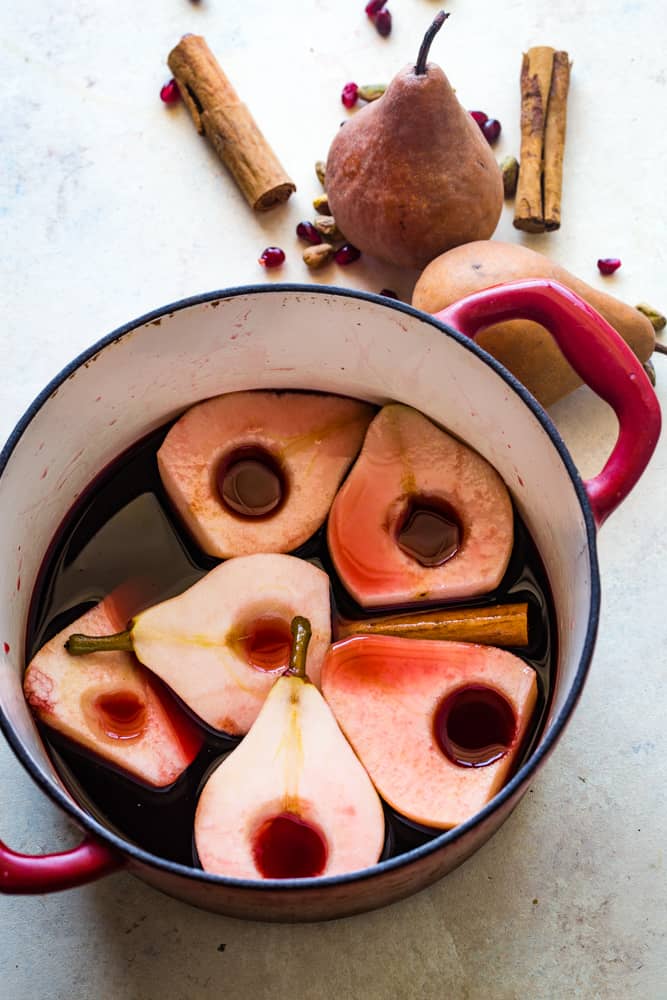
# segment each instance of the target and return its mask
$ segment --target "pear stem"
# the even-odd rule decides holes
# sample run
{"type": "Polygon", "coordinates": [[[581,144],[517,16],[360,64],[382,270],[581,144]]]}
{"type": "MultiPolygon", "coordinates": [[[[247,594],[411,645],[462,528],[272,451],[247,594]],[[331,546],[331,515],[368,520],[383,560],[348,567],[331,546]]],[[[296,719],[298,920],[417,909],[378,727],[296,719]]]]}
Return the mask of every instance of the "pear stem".
{"type": "Polygon", "coordinates": [[[667,346],[659,342],[656,342],[654,348],[654,353],[667,354],[667,346]]]}
{"type": "Polygon", "coordinates": [[[415,75],[426,75],[426,65],[431,45],[435,36],[439,31],[445,21],[450,15],[444,11],[440,10],[428,30],[426,32],[419,51],[417,61],[415,65],[415,75]]]}
{"type": "Polygon", "coordinates": [[[133,643],[131,629],[111,635],[94,637],[81,634],[71,634],[64,646],[71,656],[80,656],[95,652],[122,651],[133,651],[133,643]]]}
{"type": "Polygon", "coordinates": [[[306,660],[307,650],[312,632],[309,620],[300,616],[296,616],[292,619],[291,626],[291,631],[293,640],[288,674],[306,679],[306,660]]]}

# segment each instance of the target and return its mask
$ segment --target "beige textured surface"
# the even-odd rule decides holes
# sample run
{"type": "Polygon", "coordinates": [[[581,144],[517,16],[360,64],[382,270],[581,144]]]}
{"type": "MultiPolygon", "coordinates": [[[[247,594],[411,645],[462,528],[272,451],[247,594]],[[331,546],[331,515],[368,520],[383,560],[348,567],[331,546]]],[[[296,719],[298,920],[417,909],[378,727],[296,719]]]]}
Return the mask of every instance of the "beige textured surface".
{"type": "MultiPolygon", "coordinates": [[[[237,2],[36,0],[29,4],[4,4],[0,20],[3,67],[2,282],[5,311],[0,337],[0,436],[4,439],[32,396],[78,351],[111,329],[150,308],[195,292],[266,279],[310,280],[293,233],[319,189],[311,167],[346,114],[337,97],[344,81],[382,81],[412,57],[424,26],[438,7],[429,0],[391,0],[394,34],[384,42],[364,19],[363,0],[237,2]],[[166,110],[158,100],[168,50],[189,30],[203,33],[300,188],[287,205],[261,217],[252,214],[181,108],[166,110]],[[254,263],[264,245],[282,244],[289,258],[283,270],[266,274],[254,263]]],[[[571,727],[523,803],[493,841],[444,882],[388,910],[327,925],[296,927],[245,924],[192,910],[121,874],[90,887],[47,898],[0,898],[0,993],[11,1000],[262,998],[448,998],[452,1000],[660,999],[666,995],[664,831],[667,825],[664,718],[667,548],[661,526],[667,483],[667,447],[663,437],[648,474],[599,536],[604,600],[593,670],[571,727]]],[[[587,0],[565,7],[546,0],[457,2],[434,50],[465,105],[491,112],[504,123],[497,156],[518,152],[518,78],[521,51],[540,42],[568,50],[574,60],[561,232],[537,238],[515,233],[507,207],[497,236],[543,249],[584,279],[633,302],[645,300],[665,310],[665,94],[664,15],[660,0],[587,0]],[[619,255],[624,267],[610,280],[597,276],[595,259],[619,255]]],[[[65,820],[38,792],[5,746],[0,749],[0,834],[14,849],[51,852],[76,841],[65,820]]],[[[613,440],[614,420],[583,390],[553,409],[559,425],[585,475],[600,468],[613,440]]],[[[345,270],[330,267],[317,272],[317,280],[378,290],[388,285],[407,298],[414,278],[365,260],[345,270]]],[[[667,399],[667,362],[658,357],[659,395],[667,399]]]]}

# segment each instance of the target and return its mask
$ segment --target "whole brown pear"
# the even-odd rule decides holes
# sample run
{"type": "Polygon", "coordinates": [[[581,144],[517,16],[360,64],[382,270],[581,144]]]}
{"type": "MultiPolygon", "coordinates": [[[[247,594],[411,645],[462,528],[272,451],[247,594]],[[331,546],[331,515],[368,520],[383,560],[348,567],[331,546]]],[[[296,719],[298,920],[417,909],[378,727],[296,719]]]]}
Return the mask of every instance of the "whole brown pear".
{"type": "Polygon", "coordinates": [[[416,65],[409,65],[399,72],[380,99],[367,105],[339,130],[330,148],[326,168],[326,190],[331,211],[347,240],[363,251],[398,266],[421,268],[445,250],[471,241],[490,238],[497,225],[503,204],[503,178],[494,156],[479,127],[461,105],[441,68],[425,60],[431,39],[445,19],[439,14],[427,35],[416,65]]]}
{"type": "MultiPolygon", "coordinates": [[[[466,296],[491,286],[528,278],[554,279],[571,289],[602,315],[618,332],[642,362],[649,358],[655,346],[655,335],[650,320],[638,310],[599,290],[591,287],[545,256],[526,247],[494,241],[483,241],[456,248],[432,261],[419,277],[412,296],[412,305],[432,315],[466,296]]],[[[515,375],[544,406],[548,406],[581,385],[581,380],[563,356],[552,337],[544,327],[534,321],[519,319],[492,325],[480,333],[476,341],[515,375]]]]}

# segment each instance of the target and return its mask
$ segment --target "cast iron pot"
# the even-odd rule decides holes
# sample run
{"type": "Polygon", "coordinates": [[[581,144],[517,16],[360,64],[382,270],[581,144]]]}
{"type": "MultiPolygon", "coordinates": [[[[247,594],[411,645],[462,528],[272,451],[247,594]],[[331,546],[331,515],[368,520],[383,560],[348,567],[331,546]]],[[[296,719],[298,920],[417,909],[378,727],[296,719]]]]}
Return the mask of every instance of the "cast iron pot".
{"type": "Polygon", "coordinates": [[[638,480],[657,442],[661,416],[654,392],[637,359],[608,324],[574,294],[552,281],[525,281],[480,292],[431,317],[402,304],[374,295],[327,287],[282,285],[235,288],[178,302],[143,317],[110,334],[75,360],[41,393],[18,424],[0,456],[0,716],[7,741],[40,788],[82,828],[86,839],[72,851],[44,857],[26,857],[0,844],[0,889],[13,893],[40,893],[72,887],[123,867],[155,887],[198,906],[234,916],[265,920],[308,920],[334,918],[378,907],[417,891],[450,871],[483,844],[510,814],[563,731],[579,697],[590,664],[597,628],[600,593],[595,532],[638,480]],[[22,695],[26,626],[31,595],[42,561],[68,510],[99,472],[135,442],[207,396],[252,388],[305,388],[359,397],[380,405],[393,399],[412,405],[474,447],[501,473],[540,552],[550,580],[557,617],[558,669],[549,714],[537,748],[498,795],[472,819],[401,856],[347,876],[256,882],[219,877],[151,855],[108,829],[68,795],[51,763],[22,695]],[[470,338],[490,323],[522,316],[547,325],[575,370],[617,413],[620,431],[611,456],[599,475],[584,483],[549,417],[522,386],[470,338]]]}

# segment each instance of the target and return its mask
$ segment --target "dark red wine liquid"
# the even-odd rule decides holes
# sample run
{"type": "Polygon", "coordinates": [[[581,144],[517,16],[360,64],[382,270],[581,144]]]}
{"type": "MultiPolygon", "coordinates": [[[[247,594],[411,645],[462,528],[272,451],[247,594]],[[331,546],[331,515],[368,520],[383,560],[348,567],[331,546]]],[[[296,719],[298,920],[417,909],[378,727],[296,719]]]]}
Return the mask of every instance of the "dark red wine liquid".
{"type": "Polygon", "coordinates": [[[289,666],[292,642],[290,623],[276,616],[264,615],[249,624],[248,628],[239,639],[246,661],[261,670],[270,671],[285,669],[289,666]]]}
{"type": "Polygon", "coordinates": [[[284,812],[264,822],[254,836],[253,857],[259,873],[265,878],[303,878],[319,876],[323,871],[326,863],[328,851],[326,842],[321,832],[312,825],[293,813],[284,812]]]}
{"type": "Polygon", "coordinates": [[[259,518],[275,513],[282,504],[286,491],[283,473],[273,456],[259,448],[245,448],[236,450],[223,459],[217,471],[217,490],[222,503],[232,513],[245,518],[259,518]]]}
{"type": "Polygon", "coordinates": [[[513,708],[501,694],[489,687],[471,684],[458,689],[446,697],[436,711],[434,722],[434,733],[436,741],[443,753],[455,764],[466,767],[480,767],[492,764],[512,748],[516,737],[517,723],[513,708]]]}
{"type": "Polygon", "coordinates": [[[398,531],[396,539],[398,545],[405,553],[422,565],[428,567],[440,566],[455,555],[460,545],[461,529],[456,513],[447,505],[431,502],[427,499],[415,498],[409,505],[398,531]]]}
{"type": "Polygon", "coordinates": [[[142,732],[146,723],[146,704],[135,692],[121,690],[103,694],[97,697],[93,703],[92,708],[97,715],[100,726],[107,736],[111,738],[121,740],[137,738],[142,732]]]}
{"type": "MultiPolygon", "coordinates": [[[[219,563],[202,553],[182,528],[164,492],[157,469],[156,454],[168,428],[163,428],[128,451],[98,477],[67,517],[45,559],[33,596],[27,632],[26,663],[45,642],[122,584],[124,593],[131,594],[132,613],[183,591],[219,563]]],[[[204,741],[198,756],[182,777],[168,790],[154,791],[116,771],[52,731],[41,730],[60,775],[76,799],[97,818],[130,841],[155,854],[188,865],[193,864],[193,824],[197,797],[202,783],[216,761],[239,741],[203,730],[204,741]]],[[[491,595],[463,602],[468,606],[528,600],[530,611],[530,647],[512,650],[537,671],[539,695],[531,730],[522,750],[524,759],[539,736],[546,714],[556,661],[554,613],[545,572],[535,547],[520,519],[515,516],[515,542],[510,563],[500,587],[491,595]]],[[[369,615],[345,592],[336,575],[326,547],[326,531],[322,529],[294,554],[323,566],[332,581],[333,610],[343,618],[366,619],[369,615]]],[[[439,833],[411,825],[386,808],[387,840],[383,857],[399,854],[439,833]]],[[[280,633],[260,629],[247,640],[256,653],[272,662],[282,657],[280,633]]],[[[120,704],[111,709],[110,726],[132,725],[133,706],[120,704]]]]}

